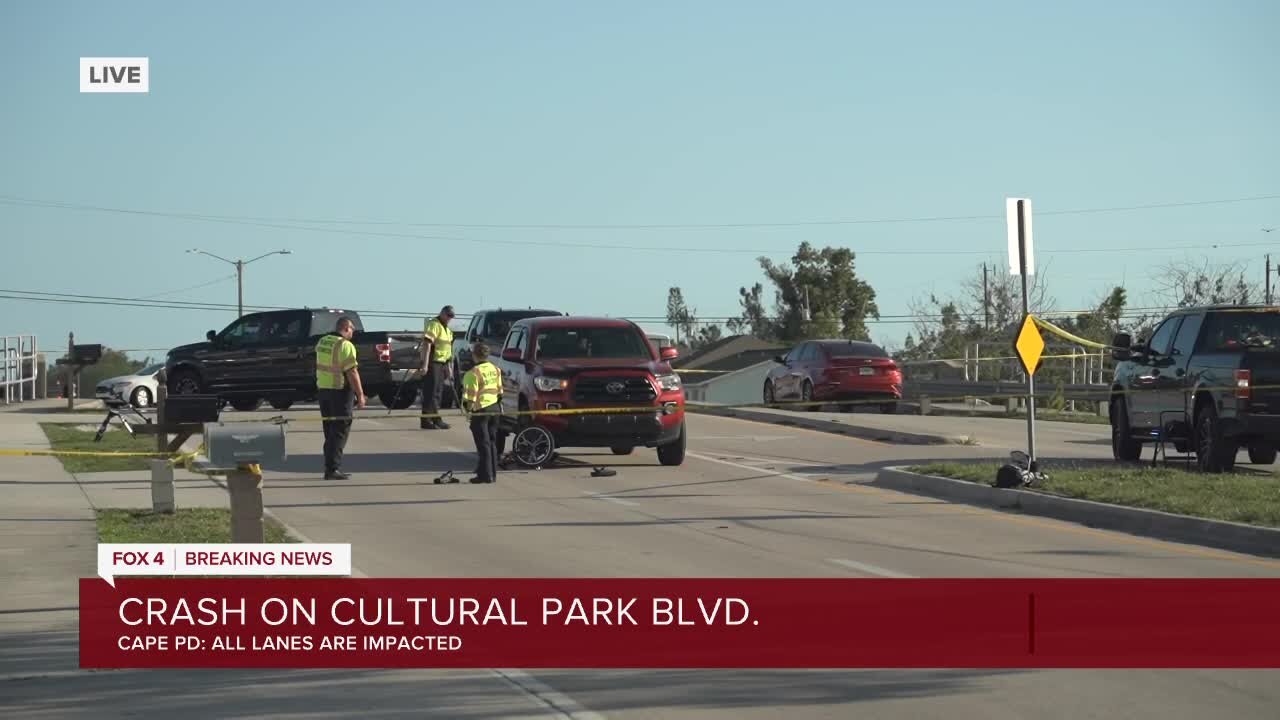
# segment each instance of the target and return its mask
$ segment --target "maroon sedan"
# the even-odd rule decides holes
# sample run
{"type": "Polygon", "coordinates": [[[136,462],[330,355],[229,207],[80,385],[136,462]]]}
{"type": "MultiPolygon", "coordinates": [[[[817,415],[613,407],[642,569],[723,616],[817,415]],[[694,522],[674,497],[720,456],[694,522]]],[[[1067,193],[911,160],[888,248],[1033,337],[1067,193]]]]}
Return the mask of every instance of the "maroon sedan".
{"type": "MultiPolygon", "coordinates": [[[[872,343],[844,340],[815,340],[802,342],[785,355],[774,359],[780,365],[771,370],[764,384],[764,403],[792,401],[813,402],[807,409],[818,410],[822,402],[859,401],[878,401],[881,413],[894,413],[902,396],[903,377],[900,369],[886,351],[872,343]]],[[[857,405],[850,403],[841,408],[851,412],[857,405]]]]}

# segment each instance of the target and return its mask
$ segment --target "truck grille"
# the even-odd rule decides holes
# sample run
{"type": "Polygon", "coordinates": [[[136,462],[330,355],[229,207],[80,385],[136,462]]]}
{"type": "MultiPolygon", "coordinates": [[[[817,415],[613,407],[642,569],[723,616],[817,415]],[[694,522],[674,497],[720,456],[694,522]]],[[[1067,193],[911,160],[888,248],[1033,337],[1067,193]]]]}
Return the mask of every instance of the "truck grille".
{"type": "Polygon", "coordinates": [[[577,379],[574,385],[574,400],[578,402],[597,403],[646,403],[655,400],[657,396],[652,385],[645,377],[584,377],[577,379]],[[614,388],[618,392],[610,392],[610,387],[614,388]]]}

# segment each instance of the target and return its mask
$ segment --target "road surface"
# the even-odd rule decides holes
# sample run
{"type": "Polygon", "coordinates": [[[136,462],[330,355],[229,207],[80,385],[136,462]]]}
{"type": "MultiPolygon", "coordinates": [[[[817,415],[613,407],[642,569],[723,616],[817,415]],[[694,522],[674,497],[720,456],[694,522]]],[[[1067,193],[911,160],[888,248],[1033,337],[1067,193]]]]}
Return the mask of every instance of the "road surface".
{"type": "MultiPolygon", "coordinates": [[[[448,431],[419,431],[416,420],[367,411],[348,444],[347,481],[323,481],[320,425],[314,422],[291,425],[287,466],[266,475],[266,502],[281,519],[313,541],[352,542],[356,568],[369,576],[658,577],[1187,577],[1280,577],[1280,562],[943,502],[868,486],[880,466],[938,460],[1005,456],[1004,447],[891,445],[748,421],[705,416],[690,417],[690,456],[681,468],[662,467],[648,449],[623,458],[599,451],[572,454],[577,460],[616,467],[617,477],[591,478],[589,465],[502,473],[496,485],[466,485],[475,458],[460,418],[448,431]],[[450,468],[463,477],[461,485],[433,485],[431,479],[450,468]]],[[[1272,718],[1280,704],[1280,674],[1275,672],[1169,671],[538,671],[523,673],[274,673],[130,674],[126,683],[103,674],[91,706],[56,714],[88,717],[127,711],[136,702],[181,716],[252,714],[260,697],[301,716],[341,711],[351,697],[382,697],[363,716],[413,711],[445,717],[583,717],[774,718],[1037,718],[1124,717],[1181,720],[1221,714],[1234,718],[1272,718]],[[234,698],[228,706],[202,709],[222,697],[234,698]]],[[[1048,454],[1065,458],[1106,457],[1105,429],[1081,426],[1044,439],[1048,454]]],[[[49,680],[10,686],[20,694],[57,692],[49,680]]],[[[290,417],[314,418],[314,411],[290,411],[290,417]]]]}

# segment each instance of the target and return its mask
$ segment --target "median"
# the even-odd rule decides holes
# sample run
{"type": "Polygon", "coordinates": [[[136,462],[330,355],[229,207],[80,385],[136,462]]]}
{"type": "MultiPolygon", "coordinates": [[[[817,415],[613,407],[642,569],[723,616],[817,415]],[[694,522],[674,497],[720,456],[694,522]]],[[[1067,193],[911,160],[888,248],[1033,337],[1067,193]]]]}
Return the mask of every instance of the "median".
{"type": "Polygon", "coordinates": [[[1241,469],[1229,474],[1207,475],[1176,468],[1086,464],[1043,468],[1048,478],[1031,487],[997,488],[992,486],[1000,464],[986,463],[944,463],[883,469],[876,482],[879,486],[956,502],[1049,517],[1092,527],[1264,556],[1280,557],[1280,485],[1271,473],[1241,469]]]}

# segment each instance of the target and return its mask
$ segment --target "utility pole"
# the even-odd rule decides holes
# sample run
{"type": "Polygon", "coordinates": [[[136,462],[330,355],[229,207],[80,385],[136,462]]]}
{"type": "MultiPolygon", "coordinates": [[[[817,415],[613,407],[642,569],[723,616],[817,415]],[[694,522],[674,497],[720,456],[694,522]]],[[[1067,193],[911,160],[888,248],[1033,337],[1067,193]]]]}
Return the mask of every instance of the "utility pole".
{"type": "Polygon", "coordinates": [[[246,265],[269,256],[278,254],[285,255],[291,254],[290,250],[285,249],[269,252],[247,261],[242,259],[230,260],[197,248],[188,249],[187,253],[204,254],[232,265],[236,268],[237,280],[237,299],[238,317],[243,317],[243,270],[246,265]]]}
{"type": "Polygon", "coordinates": [[[984,308],[984,327],[986,331],[990,332],[990,299],[988,279],[988,266],[984,261],[983,266],[983,286],[984,308]]]}
{"type": "Polygon", "coordinates": [[[1271,266],[1270,255],[1266,254],[1266,269],[1265,292],[1265,304],[1270,305],[1271,303],[1271,266]]]}

